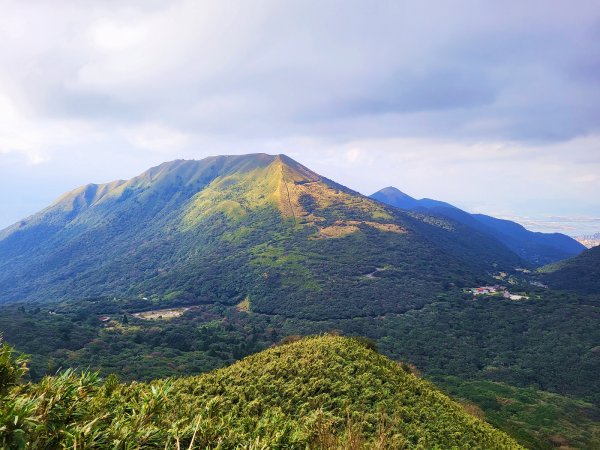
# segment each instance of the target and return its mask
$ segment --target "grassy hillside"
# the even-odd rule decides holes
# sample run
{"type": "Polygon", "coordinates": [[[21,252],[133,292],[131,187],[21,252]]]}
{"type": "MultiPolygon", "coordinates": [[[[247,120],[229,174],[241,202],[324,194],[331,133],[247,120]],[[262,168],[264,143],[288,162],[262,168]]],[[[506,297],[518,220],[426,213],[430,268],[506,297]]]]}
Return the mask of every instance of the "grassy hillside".
{"type": "Polygon", "coordinates": [[[315,319],[363,317],[402,312],[423,306],[437,293],[454,285],[467,285],[488,281],[488,272],[502,268],[510,270],[521,261],[499,243],[460,224],[418,213],[406,213],[366,198],[316,174],[284,156],[250,155],[165,163],[131,180],[102,185],[89,185],[65,195],[52,206],[0,233],[0,301],[25,300],[54,300],[103,296],[153,297],[172,302],[236,304],[249,297],[252,311],[315,319]]]}
{"type": "Polygon", "coordinates": [[[573,258],[551,265],[544,267],[540,270],[543,278],[548,284],[557,289],[566,289],[578,292],[594,294],[600,294],[600,247],[594,247],[573,258]]]}
{"type": "Polygon", "coordinates": [[[102,383],[93,375],[78,376],[68,373],[56,378],[48,378],[36,385],[13,385],[20,369],[7,363],[7,348],[0,353],[2,372],[0,437],[3,448],[18,448],[19,443],[27,442],[34,447],[139,448],[241,448],[428,448],[471,448],[504,449],[520,448],[511,438],[471,415],[429,383],[415,377],[396,363],[374,352],[358,340],[327,336],[306,339],[259,353],[229,367],[202,376],[140,384],[122,385],[111,378],[102,383]]]}

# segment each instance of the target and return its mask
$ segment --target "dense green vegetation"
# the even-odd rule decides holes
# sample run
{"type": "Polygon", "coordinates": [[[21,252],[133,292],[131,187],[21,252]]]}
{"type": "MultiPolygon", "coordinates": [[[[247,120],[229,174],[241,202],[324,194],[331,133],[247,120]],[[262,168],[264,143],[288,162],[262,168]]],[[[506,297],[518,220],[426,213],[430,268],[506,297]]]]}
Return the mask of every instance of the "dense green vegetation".
{"type": "Polygon", "coordinates": [[[48,209],[0,233],[0,301],[24,300],[51,301],[103,296],[158,297],[180,302],[236,304],[250,295],[253,311],[309,319],[367,317],[419,308],[450,285],[468,285],[489,280],[488,272],[501,268],[510,271],[522,261],[497,241],[461,224],[423,214],[409,214],[383,205],[322,178],[287,158],[253,155],[195,161],[179,161],[165,164],[126,182],[88,186],[69,193],[48,209]],[[377,283],[369,276],[378,269],[386,269],[377,273],[377,283]]]}
{"type": "Polygon", "coordinates": [[[17,384],[23,363],[9,364],[10,348],[0,348],[0,443],[3,448],[21,448],[26,445],[45,448],[198,448],[382,448],[398,449],[403,448],[462,448],[510,449],[519,447],[511,438],[471,415],[428,383],[417,378],[395,363],[364,346],[360,341],[331,336],[308,339],[274,348],[250,357],[230,367],[197,377],[155,381],[150,384],[118,384],[113,377],[103,381],[93,374],[76,375],[71,372],[43,380],[38,384],[17,384]]]}
{"type": "Polygon", "coordinates": [[[562,396],[529,388],[525,389],[513,387],[502,383],[483,381],[467,381],[454,377],[435,377],[436,384],[453,397],[460,400],[468,410],[475,414],[479,411],[481,416],[493,425],[505,431],[529,449],[579,448],[586,449],[600,448],[600,409],[588,403],[562,396]]]}
{"type": "Polygon", "coordinates": [[[464,378],[477,378],[503,382],[522,387],[532,387],[584,399],[600,405],[600,380],[596,375],[600,369],[600,353],[598,347],[600,340],[600,299],[594,296],[585,297],[546,293],[543,298],[517,302],[491,298],[450,300],[433,304],[418,312],[411,312],[401,317],[391,318],[378,327],[382,350],[394,357],[411,361],[426,373],[454,375],[464,378]]]}
{"type": "Polygon", "coordinates": [[[599,300],[593,296],[576,296],[543,291],[531,292],[532,300],[516,302],[495,298],[477,298],[451,290],[425,307],[402,314],[347,319],[313,321],[242,311],[220,304],[195,306],[180,317],[169,320],[143,320],[132,315],[138,311],[157,309],[163,302],[112,299],[64,302],[50,305],[8,305],[0,307],[0,327],[7,341],[32,356],[32,372],[35,379],[60,367],[89,367],[106,375],[114,371],[129,380],[145,379],[176,374],[190,374],[215,368],[267,347],[287,335],[317,333],[337,328],[347,334],[364,335],[377,340],[383,353],[397,359],[413,363],[427,375],[449,375],[505,382],[515,386],[530,387],[576,397],[600,404],[600,381],[596,375],[600,369],[599,300]],[[107,325],[99,321],[104,314],[113,318],[107,325]]]}
{"type": "MultiPolygon", "coordinates": [[[[413,364],[427,377],[437,381],[448,376],[459,377],[467,387],[471,382],[494,388],[489,392],[492,397],[497,382],[518,386],[544,397],[550,391],[594,404],[590,411],[599,406],[600,337],[598,299],[593,296],[570,295],[531,289],[531,300],[515,302],[498,298],[475,298],[458,290],[448,291],[423,308],[405,313],[376,317],[315,321],[249,312],[219,304],[194,306],[180,317],[169,320],[141,320],[132,313],[156,309],[164,304],[163,300],[119,299],[92,299],[85,301],[70,301],[49,305],[0,305],[0,329],[4,331],[6,340],[31,355],[31,376],[35,381],[59,368],[88,368],[99,371],[103,377],[115,372],[124,380],[151,380],[155,378],[196,374],[227,365],[243,357],[264,349],[288,335],[317,333],[337,329],[347,335],[363,335],[375,339],[381,352],[393,359],[413,364]],[[105,314],[113,318],[105,325],[97,319],[105,314]]],[[[515,401],[498,416],[498,404],[487,400],[479,394],[470,396],[467,391],[450,391],[477,404],[494,424],[530,448],[533,439],[541,449],[556,435],[569,442],[573,448],[587,448],[585,430],[593,428],[580,426],[572,405],[578,401],[556,396],[552,407],[557,413],[546,416],[541,427],[538,413],[532,413],[531,403],[515,401]],[[512,417],[519,416],[519,434],[512,417]]],[[[600,417],[591,414],[589,421],[599,426],[600,417]]]]}
{"type": "Polygon", "coordinates": [[[553,287],[559,289],[567,289],[572,291],[600,295],[600,247],[594,247],[573,258],[551,265],[544,267],[540,269],[543,279],[553,287]]]}
{"type": "Polygon", "coordinates": [[[170,320],[145,320],[134,317],[130,312],[146,306],[145,310],[152,310],[150,301],[118,301],[110,299],[60,303],[41,307],[34,305],[11,305],[0,307],[0,327],[6,340],[31,356],[29,375],[35,381],[47,374],[52,374],[59,368],[97,369],[104,376],[114,373],[127,380],[150,380],[156,378],[205,372],[231,363],[243,357],[264,349],[282,337],[270,327],[271,318],[258,318],[216,305],[208,305],[187,311],[183,317],[170,320]],[[112,319],[105,324],[98,319],[108,315],[112,319]]]}

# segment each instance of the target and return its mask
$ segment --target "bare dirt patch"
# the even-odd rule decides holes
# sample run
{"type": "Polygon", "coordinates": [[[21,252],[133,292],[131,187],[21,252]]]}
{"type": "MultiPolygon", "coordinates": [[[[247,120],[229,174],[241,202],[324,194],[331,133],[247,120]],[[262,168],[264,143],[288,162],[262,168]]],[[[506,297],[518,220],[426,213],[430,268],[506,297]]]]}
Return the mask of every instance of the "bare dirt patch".
{"type": "Polygon", "coordinates": [[[323,238],[341,238],[357,232],[360,230],[359,226],[364,225],[374,228],[381,231],[390,233],[403,234],[407,232],[405,229],[395,224],[374,222],[370,221],[357,221],[351,220],[349,221],[337,221],[332,225],[327,227],[323,227],[319,229],[318,237],[323,238]]]}
{"type": "Polygon", "coordinates": [[[186,312],[191,308],[185,308],[176,308],[156,310],[137,313],[133,314],[134,317],[139,318],[145,320],[168,320],[182,316],[186,312]]]}

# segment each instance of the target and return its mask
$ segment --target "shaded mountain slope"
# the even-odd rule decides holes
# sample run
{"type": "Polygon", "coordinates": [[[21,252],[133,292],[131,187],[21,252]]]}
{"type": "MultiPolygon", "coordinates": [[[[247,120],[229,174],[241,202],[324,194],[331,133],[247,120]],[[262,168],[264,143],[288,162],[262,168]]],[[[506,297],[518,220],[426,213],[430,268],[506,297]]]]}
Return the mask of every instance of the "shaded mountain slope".
{"type": "Polygon", "coordinates": [[[524,257],[526,256],[536,265],[545,264],[553,260],[561,260],[579,254],[584,250],[584,246],[569,236],[559,233],[549,233],[533,232],[526,229],[521,225],[508,220],[499,219],[485,215],[479,214],[473,214],[475,218],[494,231],[496,237],[514,251],[524,257]]]}
{"type": "Polygon", "coordinates": [[[448,203],[431,199],[425,198],[419,200],[414,198],[394,187],[387,187],[371,195],[371,198],[375,199],[381,202],[398,208],[410,210],[417,209],[424,209],[437,207],[459,209],[448,203]]]}
{"type": "Polygon", "coordinates": [[[567,289],[583,293],[600,294],[600,247],[594,247],[585,251],[579,255],[561,262],[544,267],[540,269],[544,280],[552,287],[558,289],[567,289]]]}
{"type": "MultiPolygon", "coordinates": [[[[466,448],[507,449],[521,448],[511,438],[482,421],[466,413],[464,409],[430,384],[405,371],[400,365],[370,350],[355,339],[327,336],[307,339],[271,349],[247,358],[229,367],[197,377],[123,385],[111,380],[101,386],[91,377],[66,376],[23,387],[8,397],[8,406],[18,398],[27,399],[30,408],[28,414],[37,419],[27,422],[20,418],[23,428],[32,428],[27,437],[33,444],[106,447],[136,445],[151,448],[175,447],[177,441],[186,448],[299,448],[466,448]]],[[[3,439],[11,438],[6,432],[3,439]]]]}
{"type": "Polygon", "coordinates": [[[47,300],[101,296],[161,297],[166,301],[234,304],[248,297],[253,311],[309,318],[361,317],[401,312],[421,306],[446,287],[485,281],[487,273],[498,268],[512,269],[522,261],[493,238],[453,221],[419,212],[405,212],[381,204],[322,177],[283,155],[275,156],[260,154],[210,158],[200,161],[176,161],[160,165],[128,181],[118,181],[105,185],[88,185],[67,194],[45,210],[0,232],[0,301],[23,300],[47,300]]]}
{"type": "Polygon", "coordinates": [[[429,199],[418,200],[413,198],[393,187],[388,186],[370,197],[386,204],[407,210],[424,211],[437,216],[453,219],[490,236],[496,239],[529,263],[535,266],[540,266],[572,257],[582,252],[586,248],[575,240],[561,233],[547,233],[533,232],[526,229],[521,225],[511,221],[496,218],[481,214],[470,214],[445,202],[429,199]]]}

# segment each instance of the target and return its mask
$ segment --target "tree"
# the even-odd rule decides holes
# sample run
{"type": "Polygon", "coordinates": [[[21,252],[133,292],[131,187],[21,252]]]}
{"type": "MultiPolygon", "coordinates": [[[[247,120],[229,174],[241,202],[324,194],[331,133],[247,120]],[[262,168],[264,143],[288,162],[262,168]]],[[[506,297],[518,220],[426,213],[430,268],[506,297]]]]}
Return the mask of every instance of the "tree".
{"type": "Polygon", "coordinates": [[[27,371],[27,357],[24,355],[16,355],[14,348],[2,341],[2,337],[0,334],[0,395],[4,395],[9,389],[17,384],[27,371]]]}

